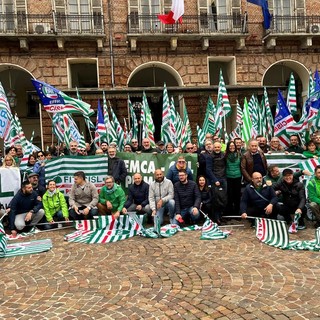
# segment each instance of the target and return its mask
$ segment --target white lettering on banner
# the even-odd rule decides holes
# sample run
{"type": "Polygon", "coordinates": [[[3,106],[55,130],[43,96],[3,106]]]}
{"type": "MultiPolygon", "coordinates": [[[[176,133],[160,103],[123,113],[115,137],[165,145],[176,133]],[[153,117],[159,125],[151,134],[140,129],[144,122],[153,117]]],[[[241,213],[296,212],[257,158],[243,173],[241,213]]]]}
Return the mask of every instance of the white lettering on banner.
{"type": "MultiPolygon", "coordinates": [[[[96,183],[104,183],[104,178],[106,177],[100,176],[91,176],[87,175],[86,178],[86,180],[90,182],[95,184],[96,183]]],[[[64,175],[62,184],[73,184],[74,182],[74,177],[72,176],[65,176],[64,175]]]]}
{"type": "Polygon", "coordinates": [[[64,110],[64,106],[63,105],[59,105],[53,106],[55,105],[51,106],[53,105],[48,105],[44,107],[46,111],[53,112],[58,112],[64,110]]]}
{"type": "Polygon", "coordinates": [[[128,172],[133,173],[145,173],[143,174],[151,173],[153,174],[155,170],[155,163],[154,161],[142,160],[143,161],[135,160],[124,160],[125,163],[127,168],[128,172]]]}
{"type": "MultiPolygon", "coordinates": [[[[132,184],[134,183],[133,178],[133,176],[128,176],[130,175],[126,176],[125,183],[125,188],[127,188],[132,184]]],[[[151,176],[143,176],[143,180],[150,185],[154,180],[154,179],[153,175],[149,175],[151,176]]]]}

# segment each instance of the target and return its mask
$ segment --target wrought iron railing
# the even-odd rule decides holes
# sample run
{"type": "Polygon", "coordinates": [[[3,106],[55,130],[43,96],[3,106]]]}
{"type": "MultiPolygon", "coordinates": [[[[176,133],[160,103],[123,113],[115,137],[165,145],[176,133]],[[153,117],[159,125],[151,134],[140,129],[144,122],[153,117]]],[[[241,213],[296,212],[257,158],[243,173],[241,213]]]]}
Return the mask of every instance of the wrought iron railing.
{"type": "Polygon", "coordinates": [[[247,33],[247,16],[239,14],[229,15],[215,15],[204,13],[196,16],[184,15],[182,24],[177,23],[173,24],[164,24],[160,22],[157,15],[140,15],[135,12],[131,12],[127,19],[128,31],[129,34],[170,34],[174,33],[197,34],[238,33],[247,33]]]}
{"type": "Polygon", "coordinates": [[[26,14],[23,12],[15,14],[0,14],[0,34],[17,35],[28,35],[30,34],[37,35],[56,34],[61,35],[65,34],[72,35],[87,35],[104,34],[104,30],[103,15],[99,14],[85,15],[67,15],[58,13],[54,13],[51,15],[42,15],[26,14]]]}
{"type": "Polygon", "coordinates": [[[271,25],[270,30],[273,33],[289,34],[302,33],[309,33],[313,34],[320,33],[320,16],[310,16],[299,15],[295,16],[273,16],[271,25]]]}

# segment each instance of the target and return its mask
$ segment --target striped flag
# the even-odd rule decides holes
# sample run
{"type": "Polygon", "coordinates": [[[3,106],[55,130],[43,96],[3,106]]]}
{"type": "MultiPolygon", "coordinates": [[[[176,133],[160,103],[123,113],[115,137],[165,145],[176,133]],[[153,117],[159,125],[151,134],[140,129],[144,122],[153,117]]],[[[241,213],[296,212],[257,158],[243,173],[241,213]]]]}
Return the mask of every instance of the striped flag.
{"type": "Polygon", "coordinates": [[[167,90],[166,83],[164,83],[163,94],[162,116],[161,135],[161,139],[166,145],[168,142],[172,142],[172,138],[170,128],[170,124],[171,116],[170,111],[171,107],[169,98],[167,90]]]}
{"type": "Polygon", "coordinates": [[[251,133],[252,138],[254,138],[258,135],[259,127],[259,112],[258,108],[257,101],[254,95],[252,95],[248,105],[249,112],[252,124],[252,128],[251,133]]]}
{"type": "Polygon", "coordinates": [[[177,146],[182,146],[180,147],[185,148],[181,145],[183,145],[182,130],[183,132],[183,122],[179,113],[177,111],[176,114],[176,134],[177,146]]]}
{"type": "Polygon", "coordinates": [[[105,94],[105,92],[103,92],[103,108],[104,120],[106,131],[106,136],[108,144],[112,143],[113,142],[117,143],[117,136],[113,125],[109,117],[108,108],[106,101],[105,94]]]}
{"type": "Polygon", "coordinates": [[[308,98],[312,96],[314,94],[315,90],[315,83],[313,78],[313,74],[311,70],[309,70],[309,79],[308,94],[308,98]]]}
{"type": "MultiPolygon", "coordinates": [[[[88,129],[90,132],[90,130],[95,128],[95,126],[92,122],[89,116],[84,114],[84,119],[88,129]]],[[[79,92],[78,88],[76,86],[76,90],[77,98],[78,100],[82,101],[82,99],[79,92]]]]}
{"type": "Polygon", "coordinates": [[[147,99],[145,92],[143,92],[143,99],[141,112],[142,130],[142,139],[144,138],[148,138],[152,147],[155,147],[155,143],[154,134],[155,129],[150,109],[148,104],[147,99]]]}
{"type": "Polygon", "coordinates": [[[288,228],[286,222],[284,221],[260,218],[256,218],[256,237],[262,242],[269,245],[283,249],[287,249],[289,245],[289,236],[287,228],[288,228]]]}
{"type": "Polygon", "coordinates": [[[306,240],[302,241],[298,240],[289,240],[289,234],[287,229],[287,225],[285,221],[274,220],[262,218],[256,218],[256,237],[262,242],[271,246],[283,249],[295,250],[299,250],[320,251],[320,228],[317,228],[315,232],[315,240],[306,240]]]}
{"type": "Polygon", "coordinates": [[[198,124],[197,127],[197,137],[198,145],[199,147],[204,144],[205,136],[205,134],[199,126],[198,124]]]}
{"type": "Polygon", "coordinates": [[[13,117],[11,111],[4,89],[1,82],[0,83],[0,119],[2,126],[1,124],[0,131],[0,138],[7,140],[9,135],[11,125],[11,121],[13,117]]]}
{"type": "Polygon", "coordinates": [[[176,121],[177,123],[176,117],[176,113],[175,108],[174,101],[173,97],[171,97],[170,102],[170,108],[169,115],[170,113],[169,124],[169,135],[170,139],[169,142],[171,142],[176,146],[178,146],[177,132],[176,121]]]}
{"type": "Polygon", "coordinates": [[[70,137],[71,139],[70,133],[69,118],[67,114],[62,114],[63,120],[63,131],[64,137],[63,135],[63,140],[66,145],[67,148],[69,148],[71,140],[70,137]]]}
{"type": "Polygon", "coordinates": [[[114,112],[112,107],[110,105],[110,109],[112,118],[113,125],[117,138],[117,144],[119,151],[122,151],[124,147],[124,132],[122,127],[119,122],[117,117],[114,112]]]}
{"type": "Polygon", "coordinates": [[[244,100],[243,117],[242,135],[242,139],[245,141],[246,145],[252,137],[252,124],[250,115],[249,108],[246,97],[244,100]]]}
{"type": "Polygon", "coordinates": [[[96,147],[99,147],[101,143],[105,138],[106,140],[106,129],[104,121],[103,111],[102,108],[100,104],[100,100],[98,100],[97,115],[96,125],[95,136],[94,140],[95,142],[96,147]]]}
{"type": "Polygon", "coordinates": [[[268,96],[267,91],[265,86],[264,88],[263,103],[264,105],[266,117],[266,119],[267,125],[266,123],[268,137],[270,141],[272,136],[273,138],[274,133],[274,122],[271,110],[268,96]]]}
{"type": "Polygon", "coordinates": [[[210,96],[209,95],[208,99],[205,117],[203,122],[202,129],[204,133],[208,133],[215,134],[215,127],[216,129],[215,122],[215,107],[213,102],[210,96]]]}
{"type": "Polygon", "coordinates": [[[219,229],[219,226],[208,218],[207,218],[203,225],[200,240],[212,240],[223,239],[227,238],[230,233],[231,232],[224,232],[219,229]]]}
{"type": "Polygon", "coordinates": [[[138,123],[135,112],[134,110],[131,102],[129,96],[128,97],[128,104],[131,121],[130,131],[129,136],[130,134],[131,139],[137,139],[138,137],[138,132],[139,130],[138,123]]]}
{"type": "Polygon", "coordinates": [[[126,123],[126,118],[123,118],[124,124],[124,130],[123,128],[124,134],[124,144],[130,144],[132,137],[131,138],[129,131],[128,133],[127,121],[126,123]]]}
{"type": "Polygon", "coordinates": [[[287,126],[290,126],[293,122],[294,121],[292,116],[285,102],[280,90],[278,90],[277,112],[275,118],[274,135],[279,138],[280,142],[283,146],[288,147],[290,144],[290,136],[286,131],[287,126]]]}
{"type": "Polygon", "coordinates": [[[232,109],[229,100],[225,84],[223,76],[222,69],[220,69],[219,81],[218,94],[217,101],[217,105],[221,105],[222,107],[223,116],[226,117],[230,116],[232,111],[232,109]]]}
{"type": "Polygon", "coordinates": [[[296,92],[295,81],[294,77],[293,72],[291,72],[290,77],[288,89],[287,100],[287,105],[292,115],[298,114],[297,113],[297,103],[296,92]]]}
{"type": "Polygon", "coordinates": [[[300,171],[301,170],[307,170],[314,173],[315,167],[319,165],[319,163],[318,159],[312,158],[304,161],[302,161],[299,164],[300,171]]]}
{"type": "Polygon", "coordinates": [[[241,126],[243,125],[243,112],[239,103],[237,99],[236,104],[237,114],[236,119],[236,123],[241,126]]]}
{"type": "Polygon", "coordinates": [[[28,145],[23,155],[23,157],[20,163],[20,167],[19,165],[20,171],[24,172],[27,168],[28,161],[29,157],[33,152],[33,144],[34,132],[33,130],[31,137],[29,142],[28,140],[28,145]]]}
{"type": "MultiPolygon", "coordinates": [[[[140,234],[143,220],[143,215],[138,216],[141,222],[139,223],[132,218],[128,215],[121,215],[117,220],[112,216],[99,216],[94,225],[81,229],[70,234],[65,236],[65,239],[69,242],[94,243],[105,243],[114,242],[126,239],[134,236],[140,234]]],[[[80,222],[82,226],[85,222],[85,220],[80,222]]]]}
{"type": "Polygon", "coordinates": [[[184,104],[183,111],[183,119],[182,136],[182,147],[184,150],[188,142],[191,142],[191,138],[192,134],[189,119],[187,109],[185,105],[184,104]]]}

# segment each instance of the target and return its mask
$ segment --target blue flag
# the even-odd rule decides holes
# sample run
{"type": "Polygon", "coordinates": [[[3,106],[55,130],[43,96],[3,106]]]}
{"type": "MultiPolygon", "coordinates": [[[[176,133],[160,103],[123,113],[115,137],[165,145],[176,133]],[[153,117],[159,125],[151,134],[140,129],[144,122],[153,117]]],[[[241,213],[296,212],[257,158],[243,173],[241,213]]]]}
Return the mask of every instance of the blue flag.
{"type": "Polygon", "coordinates": [[[269,29],[271,24],[272,17],[269,11],[268,6],[268,1],[266,0],[247,0],[248,2],[262,7],[262,11],[264,19],[264,21],[263,26],[264,24],[264,29],[269,29]]]}
{"type": "Polygon", "coordinates": [[[65,113],[63,114],[72,113],[81,113],[86,116],[91,116],[94,112],[89,104],[77,99],[70,97],[61,91],[50,85],[44,82],[38,81],[40,80],[31,79],[32,82],[44,107],[47,112],[57,113],[65,113]]]}

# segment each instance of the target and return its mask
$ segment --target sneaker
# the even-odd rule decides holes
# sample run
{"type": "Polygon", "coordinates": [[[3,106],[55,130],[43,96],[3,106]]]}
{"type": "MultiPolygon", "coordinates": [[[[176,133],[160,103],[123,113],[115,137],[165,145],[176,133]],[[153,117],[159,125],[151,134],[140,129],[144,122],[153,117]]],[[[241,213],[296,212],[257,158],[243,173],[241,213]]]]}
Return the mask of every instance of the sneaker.
{"type": "Polygon", "coordinates": [[[306,229],[306,226],[304,225],[298,225],[297,230],[302,230],[306,229]]]}
{"type": "Polygon", "coordinates": [[[293,233],[297,233],[296,224],[294,223],[292,223],[289,228],[288,232],[292,234],[293,233]]]}

